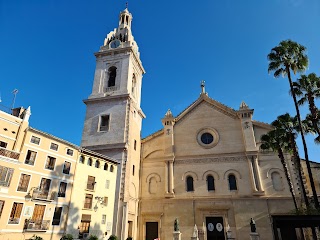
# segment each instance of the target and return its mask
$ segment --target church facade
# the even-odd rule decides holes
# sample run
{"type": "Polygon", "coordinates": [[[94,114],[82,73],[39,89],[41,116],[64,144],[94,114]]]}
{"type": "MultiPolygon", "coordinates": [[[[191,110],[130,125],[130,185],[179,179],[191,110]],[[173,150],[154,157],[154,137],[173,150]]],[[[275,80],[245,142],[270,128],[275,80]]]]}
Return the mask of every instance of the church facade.
{"type": "MultiPolygon", "coordinates": [[[[250,219],[254,219],[261,239],[272,239],[273,235],[271,215],[286,214],[293,210],[294,206],[283,169],[277,155],[272,152],[260,150],[260,137],[271,129],[270,125],[252,120],[253,112],[243,101],[238,110],[231,109],[209,97],[203,82],[199,98],[177,116],[173,116],[169,109],[162,120],[163,129],[141,140],[140,136],[142,120],[145,116],[140,106],[141,96],[142,77],[145,72],[140,59],[139,49],[131,31],[132,16],[126,8],[119,16],[119,26],[107,35],[100,50],[96,53],[96,68],[91,96],[84,101],[87,107],[81,146],[111,157],[119,161],[115,210],[113,221],[113,233],[123,240],[127,238],[153,240],[158,238],[162,240],[172,239],[173,230],[179,230],[182,234],[182,239],[191,239],[196,225],[203,239],[226,239],[227,232],[230,239],[249,239],[250,230],[250,219]],[[174,229],[174,221],[179,222],[178,229],[174,229]]],[[[300,195],[297,175],[292,164],[290,155],[286,155],[287,164],[294,183],[293,187],[298,200],[300,195]]]]}

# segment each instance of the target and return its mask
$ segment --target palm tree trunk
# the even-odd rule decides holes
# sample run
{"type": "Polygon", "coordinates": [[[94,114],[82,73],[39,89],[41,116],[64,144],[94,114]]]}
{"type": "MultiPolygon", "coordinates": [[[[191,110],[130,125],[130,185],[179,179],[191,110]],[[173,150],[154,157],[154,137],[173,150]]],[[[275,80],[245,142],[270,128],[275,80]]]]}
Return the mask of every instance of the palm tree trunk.
{"type": "Polygon", "coordinates": [[[291,147],[293,151],[294,159],[295,160],[298,171],[299,179],[301,186],[302,191],[303,199],[307,208],[309,207],[309,203],[305,188],[303,181],[301,165],[301,160],[299,156],[298,150],[297,149],[296,144],[293,133],[291,133],[290,136],[290,141],[291,147]]]}
{"type": "Polygon", "coordinates": [[[291,90],[294,103],[296,109],[299,126],[300,131],[303,145],[305,156],[306,163],[309,177],[310,182],[314,200],[316,209],[319,209],[319,203],[316,191],[315,186],[313,179],[311,168],[308,156],[308,152],[306,143],[302,126],[299,108],[297,102],[296,96],[293,89],[292,78],[291,80],[290,70],[288,66],[287,65],[286,69],[290,86],[290,90],[291,90]]]}
{"type": "Polygon", "coordinates": [[[278,147],[278,156],[280,159],[281,163],[282,163],[285,175],[286,176],[289,187],[290,192],[292,196],[292,198],[294,202],[295,209],[298,210],[298,208],[295,196],[293,189],[292,183],[290,178],[286,162],[281,147],[278,147]]]}

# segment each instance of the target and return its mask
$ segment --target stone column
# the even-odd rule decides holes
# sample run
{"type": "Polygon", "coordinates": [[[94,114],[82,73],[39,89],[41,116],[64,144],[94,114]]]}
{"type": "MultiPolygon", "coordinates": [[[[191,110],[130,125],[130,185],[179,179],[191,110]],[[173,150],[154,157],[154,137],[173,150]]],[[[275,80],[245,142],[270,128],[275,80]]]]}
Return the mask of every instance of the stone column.
{"type": "Polygon", "coordinates": [[[260,240],[260,238],[259,234],[255,232],[251,232],[250,235],[250,240],[260,240]]]}
{"type": "Polygon", "coordinates": [[[256,183],[258,191],[263,191],[261,181],[259,168],[258,161],[258,157],[256,156],[252,156],[253,170],[255,174],[256,183]]]}
{"type": "Polygon", "coordinates": [[[179,231],[174,231],[173,234],[173,240],[181,240],[181,234],[183,234],[179,231]]]}
{"type": "Polygon", "coordinates": [[[173,175],[173,160],[169,160],[168,162],[169,168],[169,172],[168,176],[169,182],[169,193],[173,194],[174,183],[173,178],[174,178],[173,175]]]}

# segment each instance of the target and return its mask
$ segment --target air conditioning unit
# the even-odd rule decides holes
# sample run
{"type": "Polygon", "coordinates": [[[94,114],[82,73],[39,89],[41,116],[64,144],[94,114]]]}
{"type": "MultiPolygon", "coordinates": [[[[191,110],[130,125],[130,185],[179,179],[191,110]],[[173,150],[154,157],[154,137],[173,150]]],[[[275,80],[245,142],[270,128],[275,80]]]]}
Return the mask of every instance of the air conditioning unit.
{"type": "Polygon", "coordinates": [[[83,238],[81,239],[88,239],[89,235],[89,233],[83,233],[83,238]]]}

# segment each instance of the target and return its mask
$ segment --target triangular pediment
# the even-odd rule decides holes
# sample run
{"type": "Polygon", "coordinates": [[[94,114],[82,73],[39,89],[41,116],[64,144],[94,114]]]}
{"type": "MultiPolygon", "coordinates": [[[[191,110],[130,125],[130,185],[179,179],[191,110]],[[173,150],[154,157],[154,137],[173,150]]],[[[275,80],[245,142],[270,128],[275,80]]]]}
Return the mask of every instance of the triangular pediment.
{"type": "Polygon", "coordinates": [[[194,102],[190,105],[184,110],[175,118],[175,122],[177,123],[185,118],[202,104],[205,104],[218,111],[234,119],[235,119],[239,118],[237,113],[238,112],[233,109],[225,105],[224,105],[217,101],[209,97],[205,94],[201,94],[199,98],[194,102]]]}

